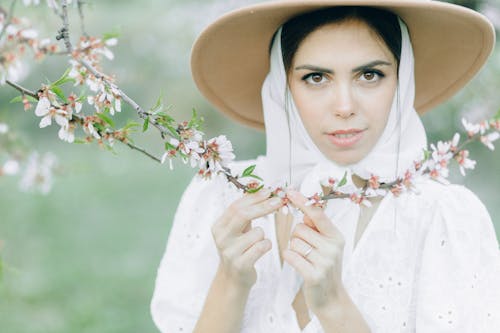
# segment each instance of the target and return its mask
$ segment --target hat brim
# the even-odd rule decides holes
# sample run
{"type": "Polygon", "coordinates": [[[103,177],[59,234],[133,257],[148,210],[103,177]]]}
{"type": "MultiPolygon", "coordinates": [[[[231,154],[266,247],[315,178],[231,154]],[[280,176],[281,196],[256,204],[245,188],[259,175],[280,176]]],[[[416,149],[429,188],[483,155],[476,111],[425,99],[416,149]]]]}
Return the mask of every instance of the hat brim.
{"type": "Polygon", "coordinates": [[[276,30],[289,19],[303,13],[333,6],[366,6],[386,9],[398,15],[408,25],[415,57],[415,75],[416,85],[415,108],[421,114],[451,97],[475,76],[492,52],[495,40],[495,31],[491,23],[482,15],[465,7],[436,1],[408,0],[290,0],[261,3],[233,11],[223,16],[209,26],[199,35],[192,49],[191,68],[194,80],[200,91],[217,109],[235,120],[248,126],[260,129],[264,128],[264,119],[262,111],[261,92],[262,84],[269,70],[269,45],[272,37],[276,30]]]}

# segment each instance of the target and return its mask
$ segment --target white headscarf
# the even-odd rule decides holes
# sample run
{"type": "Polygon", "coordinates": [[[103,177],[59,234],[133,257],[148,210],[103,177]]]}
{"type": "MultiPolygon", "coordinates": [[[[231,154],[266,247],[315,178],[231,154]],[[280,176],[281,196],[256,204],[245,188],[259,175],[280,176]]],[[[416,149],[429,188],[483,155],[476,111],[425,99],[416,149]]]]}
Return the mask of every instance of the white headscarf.
{"type": "MultiPolygon", "coordinates": [[[[412,166],[414,160],[420,160],[427,143],[424,127],[413,106],[415,93],[414,72],[414,57],[407,26],[399,19],[402,36],[402,46],[398,77],[398,86],[385,129],[373,149],[364,159],[353,165],[341,166],[326,158],[315,145],[304,127],[299,114],[288,89],[281,48],[281,27],[275,37],[270,56],[270,71],[263,84],[262,95],[267,141],[267,154],[263,162],[262,172],[267,185],[280,186],[287,184],[299,189],[305,196],[321,192],[320,181],[328,177],[342,178],[346,171],[349,176],[348,181],[352,186],[352,180],[350,176],[354,173],[367,180],[372,174],[379,176],[381,182],[389,182],[403,175],[406,170],[412,166]],[[288,108],[289,114],[285,113],[288,108]]],[[[303,282],[302,277],[285,261],[284,266],[278,278],[280,282],[275,300],[277,309],[286,314],[303,282]]],[[[358,222],[360,210],[359,206],[347,200],[329,200],[325,212],[343,234],[358,222]]],[[[343,263],[349,262],[350,255],[349,251],[344,251],[343,263]]],[[[295,218],[291,230],[301,219],[295,218]]],[[[310,310],[309,315],[314,316],[310,310]]]]}
{"type": "Polygon", "coordinates": [[[350,176],[353,172],[366,180],[373,174],[379,176],[381,182],[389,182],[404,174],[414,161],[421,158],[424,149],[427,145],[425,131],[421,121],[413,106],[415,93],[414,70],[414,57],[407,26],[399,19],[402,35],[402,44],[398,88],[394,98],[386,126],[376,145],[364,159],[353,165],[341,166],[327,159],[315,145],[304,127],[297,109],[288,88],[281,47],[281,27],[276,34],[270,55],[270,71],[263,84],[262,95],[266,132],[267,150],[264,172],[267,184],[282,185],[286,183],[294,187],[300,187],[304,194],[310,195],[320,190],[319,181],[330,176],[340,179],[346,171],[350,176]],[[289,114],[285,113],[288,108],[289,114]]]}

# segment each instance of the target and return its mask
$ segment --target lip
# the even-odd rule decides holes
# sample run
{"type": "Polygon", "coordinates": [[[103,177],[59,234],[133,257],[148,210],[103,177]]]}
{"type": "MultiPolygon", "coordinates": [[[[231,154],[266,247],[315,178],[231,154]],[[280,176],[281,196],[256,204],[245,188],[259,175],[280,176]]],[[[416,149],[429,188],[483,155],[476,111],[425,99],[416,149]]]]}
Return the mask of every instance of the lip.
{"type": "Polygon", "coordinates": [[[346,129],[344,130],[338,130],[328,133],[327,134],[329,141],[340,148],[348,148],[354,145],[361,140],[364,135],[364,129],[346,129]]]}

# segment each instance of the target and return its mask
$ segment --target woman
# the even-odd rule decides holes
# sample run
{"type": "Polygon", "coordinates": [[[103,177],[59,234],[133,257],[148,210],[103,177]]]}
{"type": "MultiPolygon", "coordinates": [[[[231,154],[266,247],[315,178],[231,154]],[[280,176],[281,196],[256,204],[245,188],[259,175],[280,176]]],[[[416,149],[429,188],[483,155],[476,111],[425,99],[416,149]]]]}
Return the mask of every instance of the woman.
{"type": "Polygon", "coordinates": [[[290,185],[287,197],[304,215],[283,213],[281,199],[269,197],[269,189],[243,196],[220,177],[210,181],[194,179],[181,200],[158,273],[152,304],[152,316],[162,332],[435,332],[496,332],[500,330],[500,253],[490,217],[476,196],[462,186],[446,185],[418,176],[414,180],[416,192],[371,199],[371,208],[340,199],[330,200],[324,209],[306,205],[306,197],[323,190],[320,183],[325,177],[341,178],[346,173],[349,186],[363,187],[373,174],[382,182],[392,182],[420,159],[427,140],[418,114],[447,99],[470,79],[484,63],[493,46],[494,35],[491,25],[479,14],[454,5],[420,0],[400,1],[391,0],[299,1],[289,0],[256,5],[225,15],[205,30],[194,45],[192,61],[193,75],[202,93],[223,112],[245,124],[266,128],[267,154],[255,161],[237,162],[231,167],[236,173],[251,164],[257,164],[256,172],[269,186],[290,185]]]}

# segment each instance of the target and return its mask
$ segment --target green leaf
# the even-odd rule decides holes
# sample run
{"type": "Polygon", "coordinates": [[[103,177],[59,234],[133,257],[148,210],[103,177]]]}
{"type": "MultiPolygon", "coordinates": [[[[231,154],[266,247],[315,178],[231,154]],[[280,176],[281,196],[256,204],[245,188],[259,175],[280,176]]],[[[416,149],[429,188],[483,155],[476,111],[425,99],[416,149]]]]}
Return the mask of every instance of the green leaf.
{"type": "Polygon", "coordinates": [[[500,120],[500,110],[499,110],[494,117],[495,120],[500,120]]]}
{"type": "Polygon", "coordinates": [[[167,151],[174,150],[178,149],[175,146],[168,142],[165,142],[165,150],[167,151]]]}
{"type": "Polygon", "coordinates": [[[108,32],[103,34],[103,40],[105,41],[109,39],[116,38],[118,38],[120,35],[121,34],[117,31],[111,31],[113,32],[108,32]]]}
{"type": "Polygon", "coordinates": [[[66,103],[68,102],[66,97],[64,93],[61,88],[57,86],[54,86],[49,89],[54,93],[62,100],[66,103]]]}
{"type": "Polygon", "coordinates": [[[74,142],[72,143],[79,144],[88,144],[88,142],[87,141],[83,139],[75,138],[74,142]]]}
{"type": "Polygon", "coordinates": [[[338,187],[340,187],[344,186],[347,182],[347,172],[345,172],[343,177],[340,182],[339,181],[338,187]]]}
{"type": "Polygon", "coordinates": [[[256,165],[252,165],[248,167],[243,171],[242,176],[243,177],[249,177],[253,172],[256,167],[256,165]]]}
{"type": "Polygon", "coordinates": [[[160,95],[157,100],[155,105],[150,109],[150,113],[151,112],[155,114],[161,111],[162,108],[163,110],[163,94],[160,94],[160,95]]]}
{"type": "Polygon", "coordinates": [[[149,124],[149,117],[145,117],[147,118],[145,119],[143,125],[142,132],[146,132],[148,130],[149,124]]]}
{"type": "Polygon", "coordinates": [[[62,85],[67,82],[74,82],[76,81],[72,78],[69,78],[68,76],[71,69],[69,67],[60,78],[51,84],[49,88],[57,87],[62,85]]]}
{"type": "Polygon", "coordinates": [[[257,179],[261,181],[262,181],[264,180],[260,177],[256,175],[252,174],[247,177],[249,177],[257,179]]]}
{"type": "Polygon", "coordinates": [[[166,124],[167,129],[171,132],[174,137],[180,140],[180,136],[177,132],[177,130],[170,125],[168,124],[166,124]]]}
{"type": "Polygon", "coordinates": [[[108,124],[113,128],[115,127],[115,125],[112,119],[107,115],[103,113],[97,113],[97,116],[108,124]]]}
{"type": "Polygon", "coordinates": [[[261,190],[264,186],[265,185],[262,185],[257,188],[253,189],[247,189],[247,192],[250,193],[255,193],[261,190]]]}
{"type": "Polygon", "coordinates": [[[428,160],[431,156],[431,152],[429,150],[425,149],[424,150],[424,161],[428,160]]]}
{"type": "Polygon", "coordinates": [[[123,129],[123,130],[127,130],[131,128],[138,127],[142,126],[138,123],[131,121],[129,121],[125,126],[123,129]]]}
{"type": "Polygon", "coordinates": [[[190,122],[188,123],[188,127],[195,127],[196,129],[197,117],[197,113],[195,109],[193,108],[192,112],[192,116],[190,122]]]}
{"type": "MultiPolygon", "coordinates": [[[[23,102],[23,96],[21,95],[19,96],[17,96],[10,100],[10,103],[19,103],[23,102]]],[[[39,100],[31,96],[27,95],[25,95],[28,101],[35,103],[39,102],[37,101],[39,100]]]]}

